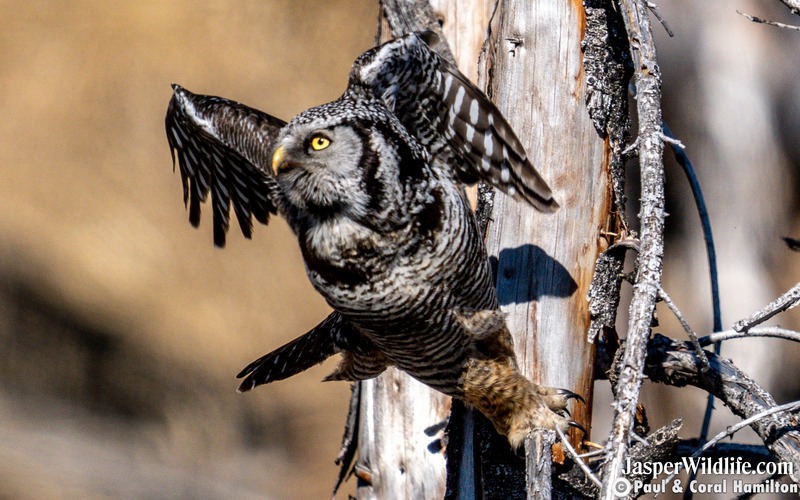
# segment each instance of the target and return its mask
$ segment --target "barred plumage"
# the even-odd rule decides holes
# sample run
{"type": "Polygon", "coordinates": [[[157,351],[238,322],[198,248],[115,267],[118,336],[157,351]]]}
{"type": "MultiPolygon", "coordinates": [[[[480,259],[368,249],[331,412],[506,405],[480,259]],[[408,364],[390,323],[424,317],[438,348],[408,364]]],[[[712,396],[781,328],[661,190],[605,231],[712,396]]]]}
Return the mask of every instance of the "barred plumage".
{"type": "Polygon", "coordinates": [[[179,164],[191,223],[199,224],[200,204],[211,191],[215,245],[224,245],[231,202],[244,235],[250,238],[253,216],[266,225],[269,213],[281,213],[297,235],[310,280],[335,311],[305,335],[250,364],[241,373],[241,391],[292,375],[341,352],[343,361],[328,380],[360,380],[376,376],[393,364],[427,385],[477,406],[516,447],[532,426],[563,427],[569,422],[561,413],[572,394],[531,384],[517,370],[511,339],[498,305],[484,245],[464,193],[463,185],[482,179],[540,210],[551,211],[557,207],[546,184],[527,159],[524,149],[498,109],[454,67],[440,58],[424,42],[431,34],[411,34],[370,50],[355,61],[345,95],[335,101],[303,112],[287,124],[261,112],[221,98],[195,95],[175,85],[166,120],[169,144],[179,164]]]}

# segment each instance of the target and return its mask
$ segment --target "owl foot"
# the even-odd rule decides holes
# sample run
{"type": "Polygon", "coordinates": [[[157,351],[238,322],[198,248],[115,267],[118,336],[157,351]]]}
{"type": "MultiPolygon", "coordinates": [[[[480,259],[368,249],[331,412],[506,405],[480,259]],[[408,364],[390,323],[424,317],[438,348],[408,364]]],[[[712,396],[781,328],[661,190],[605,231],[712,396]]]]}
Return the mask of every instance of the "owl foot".
{"type": "Polygon", "coordinates": [[[575,399],[585,403],[584,398],[573,392],[563,389],[544,387],[528,382],[530,392],[521,398],[521,404],[515,405],[508,419],[506,435],[512,447],[516,449],[522,446],[527,435],[535,429],[560,430],[565,433],[570,427],[578,428],[586,435],[586,430],[582,425],[571,419],[567,407],[569,399],[575,399]]]}
{"type": "Polygon", "coordinates": [[[468,368],[464,378],[465,400],[474,406],[490,419],[498,432],[506,436],[514,449],[519,448],[523,443],[526,436],[534,429],[545,429],[567,431],[569,427],[581,428],[585,432],[579,424],[571,419],[566,409],[570,399],[584,401],[581,396],[568,390],[541,386],[531,382],[518,371],[515,364],[498,362],[494,360],[474,360],[468,368]]]}

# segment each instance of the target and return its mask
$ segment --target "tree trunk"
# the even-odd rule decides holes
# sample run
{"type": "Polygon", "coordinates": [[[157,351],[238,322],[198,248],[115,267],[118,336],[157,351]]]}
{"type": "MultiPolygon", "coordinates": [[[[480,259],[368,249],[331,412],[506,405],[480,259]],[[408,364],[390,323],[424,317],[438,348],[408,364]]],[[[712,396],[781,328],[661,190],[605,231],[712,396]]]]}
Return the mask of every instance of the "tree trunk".
{"type": "Polygon", "coordinates": [[[576,404],[571,410],[573,418],[589,429],[592,388],[594,353],[586,341],[589,322],[587,295],[597,258],[607,245],[601,233],[606,227],[612,207],[608,168],[609,152],[606,142],[595,130],[586,108],[586,87],[581,48],[585,15],[581,2],[506,0],[501,5],[489,45],[486,70],[490,76],[487,91],[508,120],[527,149],[528,156],[550,185],[561,208],[554,214],[542,214],[499,193],[495,197],[493,219],[490,224],[487,244],[491,255],[497,257],[497,286],[499,299],[508,317],[522,371],[532,380],[543,385],[569,389],[585,397],[588,405],[576,404]]]}
{"type": "MultiPolygon", "coordinates": [[[[501,2],[433,0],[433,8],[460,67],[467,76],[476,78],[477,54],[485,38],[490,17],[495,10],[480,81],[517,133],[534,165],[545,176],[562,208],[554,215],[542,215],[527,206],[497,193],[487,243],[496,265],[498,294],[514,337],[518,359],[525,374],[537,383],[571,390],[586,397],[588,405],[574,405],[571,416],[589,429],[594,353],[585,340],[589,322],[587,294],[597,256],[606,246],[599,233],[605,228],[612,205],[608,171],[609,155],[607,142],[595,131],[586,109],[586,93],[581,48],[585,19],[581,2],[543,0],[533,5],[523,0],[501,2]]],[[[357,474],[360,479],[359,498],[428,498],[444,496],[444,461],[441,454],[431,453],[428,446],[436,438],[424,429],[447,418],[448,400],[393,369],[377,379],[362,383],[357,474]]],[[[473,437],[471,414],[460,405],[456,405],[448,447],[449,471],[449,497],[466,498],[502,494],[525,499],[525,464],[510,452],[504,438],[488,437],[484,419],[473,437]],[[496,463],[492,451],[504,446],[496,463]],[[517,477],[515,481],[503,481],[507,472],[517,477]],[[488,448],[477,444],[489,440],[488,448]]],[[[382,40],[404,34],[392,33],[382,14],[382,40]]]]}

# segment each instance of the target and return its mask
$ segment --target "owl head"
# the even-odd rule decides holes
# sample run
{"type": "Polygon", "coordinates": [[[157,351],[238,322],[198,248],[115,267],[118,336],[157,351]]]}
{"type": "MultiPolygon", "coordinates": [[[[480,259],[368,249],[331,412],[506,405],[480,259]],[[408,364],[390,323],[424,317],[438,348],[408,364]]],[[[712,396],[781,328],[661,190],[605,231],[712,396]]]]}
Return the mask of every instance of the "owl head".
{"type": "Polygon", "coordinates": [[[398,179],[401,163],[408,160],[409,141],[413,141],[402,126],[382,102],[369,95],[348,93],[338,100],[306,111],[298,115],[285,126],[278,137],[272,159],[272,168],[291,211],[301,218],[322,220],[343,214],[357,220],[373,219],[383,211],[394,211],[403,198],[398,179]]]}

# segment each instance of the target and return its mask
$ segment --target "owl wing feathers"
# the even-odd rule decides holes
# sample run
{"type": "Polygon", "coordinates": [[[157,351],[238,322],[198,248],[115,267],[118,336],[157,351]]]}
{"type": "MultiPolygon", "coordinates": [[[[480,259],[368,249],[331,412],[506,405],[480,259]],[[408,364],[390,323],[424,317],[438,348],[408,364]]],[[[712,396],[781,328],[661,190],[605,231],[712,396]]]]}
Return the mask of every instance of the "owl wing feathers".
{"type": "Polygon", "coordinates": [[[251,237],[253,228],[252,217],[264,224],[268,223],[270,213],[275,215],[280,199],[280,190],[268,167],[274,142],[285,122],[257,110],[223,98],[193,94],[177,85],[173,85],[174,93],[169,105],[165,121],[168,140],[174,164],[179,166],[185,202],[188,206],[190,223],[197,228],[200,221],[200,205],[211,191],[215,246],[224,247],[229,225],[231,203],[242,233],[247,238],[251,237]]]}
{"type": "Polygon", "coordinates": [[[409,34],[368,51],[356,60],[351,75],[351,84],[366,86],[387,104],[411,133],[434,154],[453,166],[460,181],[473,184],[477,178],[487,181],[510,196],[524,200],[540,211],[551,212],[558,208],[546,183],[528,159],[524,148],[512,129],[495,105],[454,66],[437,55],[428,45],[436,35],[430,32],[409,34]]]}

